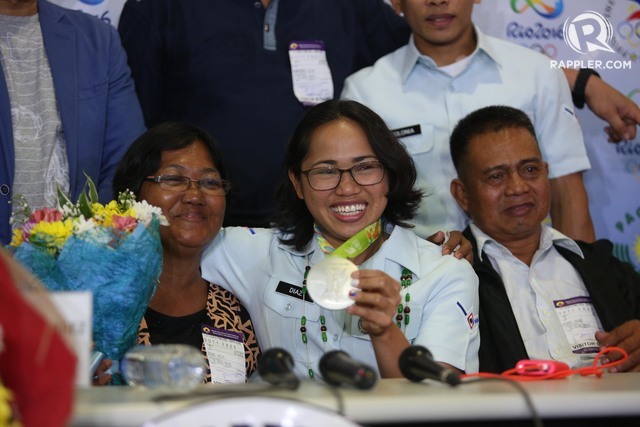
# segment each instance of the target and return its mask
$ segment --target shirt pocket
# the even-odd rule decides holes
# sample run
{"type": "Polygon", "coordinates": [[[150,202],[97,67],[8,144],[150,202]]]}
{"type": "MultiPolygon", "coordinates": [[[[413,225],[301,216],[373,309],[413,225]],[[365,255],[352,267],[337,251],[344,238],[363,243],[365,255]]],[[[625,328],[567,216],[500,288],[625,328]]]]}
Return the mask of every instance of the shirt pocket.
{"type": "Polygon", "coordinates": [[[294,350],[292,356],[297,364],[306,366],[308,362],[306,355],[308,346],[310,362],[317,361],[322,354],[320,323],[321,308],[314,303],[304,301],[296,296],[294,291],[291,295],[282,291],[277,291],[279,284],[286,283],[287,287],[291,286],[291,281],[272,277],[263,296],[263,302],[266,307],[265,314],[265,319],[269,327],[269,333],[272,345],[294,350]],[[305,329],[308,340],[306,346],[302,339],[301,320],[304,315],[306,319],[305,329]],[[306,359],[301,359],[296,356],[304,356],[306,359]]]}
{"type": "Polygon", "coordinates": [[[411,156],[432,152],[434,146],[434,126],[426,122],[420,122],[420,123],[394,128],[393,131],[396,136],[411,156]]]}

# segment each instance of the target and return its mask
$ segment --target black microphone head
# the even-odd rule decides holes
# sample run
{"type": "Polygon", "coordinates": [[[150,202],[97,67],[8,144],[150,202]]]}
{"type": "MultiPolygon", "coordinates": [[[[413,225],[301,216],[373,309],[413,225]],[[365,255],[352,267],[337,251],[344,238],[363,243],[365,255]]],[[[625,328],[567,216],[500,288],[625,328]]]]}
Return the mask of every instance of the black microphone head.
{"type": "Polygon", "coordinates": [[[426,378],[426,376],[416,373],[414,368],[416,360],[426,358],[432,359],[432,353],[426,348],[422,346],[417,345],[406,348],[399,357],[399,367],[404,377],[414,382],[419,382],[426,378]]]}
{"type": "Polygon", "coordinates": [[[338,386],[345,384],[361,389],[369,389],[373,387],[377,380],[377,376],[375,372],[371,367],[352,358],[344,351],[335,350],[327,353],[322,357],[319,363],[319,370],[325,382],[334,386],[338,386]]]}
{"type": "Polygon", "coordinates": [[[457,372],[444,366],[433,360],[432,353],[425,347],[419,345],[415,345],[407,348],[402,352],[399,358],[399,367],[404,377],[413,382],[419,382],[427,378],[433,379],[439,381],[445,382],[453,386],[460,384],[460,378],[457,372]]]}
{"type": "Polygon", "coordinates": [[[290,389],[296,389],[299,385],[299,380],[293,371],[293,359],[287,351],[281,348],[270,348],[259,356],[257,368],[258,372],[262,379],[274,385],[290,389]]]}

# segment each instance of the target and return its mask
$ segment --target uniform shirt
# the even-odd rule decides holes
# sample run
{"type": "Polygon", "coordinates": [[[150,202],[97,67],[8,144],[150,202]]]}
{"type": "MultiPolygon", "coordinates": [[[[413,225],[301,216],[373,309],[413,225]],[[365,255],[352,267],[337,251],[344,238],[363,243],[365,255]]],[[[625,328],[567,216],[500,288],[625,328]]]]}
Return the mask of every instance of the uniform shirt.
{"type": "Polygon", "coordinates": [[[148,126],[171,120],[183,120],[202,127],[218,139],[234,190],[234,199],[227,208],[225,223],[229,225],[268,225],[267,220],[273,210],[275,190],[282,174],[281,167],[288,142],[297,124],[308,110],[294,95],[288,45],[294,41],[323,41],[335,95],[339,97],[345,77],[406,43],[410,35],[406,23],[382,0],[272,0],[266,10],[259,0],[188,1],[184,0],[132,0],[125,4],[119,23],[119,29],[148,126]]]}
{"type": "MultiPolygon", "coordinates": [[[[312,266],[326,257],[313,238],[304,251],[299,252],[278,242],[278,231],[267,229],[225,228],[204,255],[201,268],[203,277],[232,291],[250,313],[258,339],[263,349],[282,347],[292,354],[297,375],[306,377],[309,366],[318,373],[317,363],[326,351],[341,350],[377,369],[376,359],[369,336],[359,330],[357,317],[351,316],[344,310],[328,311],[307,300],[303,303],[300,290],[307,261],[312,266]],[[304,314],[306,318],[308,345],[301,341],[300,320],[304,314]],[[327,342],[323,344],[320,328],[320,315],[326,318],[327,342]]],[[[376,254],[367,261],[367,268],[382,270],[399,281],[403,266],[413,272],[413,281],[406,291],[410,293],[410,321],[404,333],[410,343],[423,345],[433,353],[435,360],[447,363],[467,372],[477,372],[478,365],[479,334],[477,320],[478,300],[477,277],[469,263],[450,256],[441,256],[441,248],[417,237],[409,230],[396,226],[376,254]]]]}
{"type": "Polygon", "coordinates": [[[485,234],[472,222],[470,228],[476,240],[480,262],[484,253],[502,279],[521,335],[528,355],[531,359],[558,360],[575,367],[590,365],[599,348],[595,338],[595,331],[603,330],[600,320],[591,303],[589,293],[574,267],[557,251],[554,245],[563,247],[584,258],[583,253],[575,242],[561,233],[543,225],[539,248],[528,266],[514,256],[508,249],[485,234]],[[574,336],[573,348],[569,341],[574,336]]]}
{"type": "Polygon", "coordinates": [[[465,69],[452,78],[447,71],[440,70],[432,59],[419,53],[412,39],[409,44],[380,59],[371,67],[359,71],[346,80],[342,97],[362,102],[378,113],[396,133],[413,158],[418,172],[418,186],[424,190],[426,195],[413,222],[418,235],[425,237],[439,230],[464,229],[467,219],[449,192],[450,182],[456,175],[449,151],[449,137],[458,121],[472,111],[490,105],[505,105],[521,109],[529,115],[535,127],[543,157],[549,164],[550,179],[588,169],[590,166],[584,145],[582,133],[573,111],[571,96],[564,74],[560,70],[552,69],[548,58],[529,49],[485,35],[476,28],[478,44],[465,69]]]}

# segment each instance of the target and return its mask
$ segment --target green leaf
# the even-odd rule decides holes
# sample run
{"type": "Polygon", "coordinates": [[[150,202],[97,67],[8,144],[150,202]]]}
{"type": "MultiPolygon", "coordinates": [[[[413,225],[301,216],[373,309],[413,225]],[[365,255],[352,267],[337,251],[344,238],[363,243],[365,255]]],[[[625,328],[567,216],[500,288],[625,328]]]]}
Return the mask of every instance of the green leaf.
{"type": "Polygon", "coordinates": [[[77,205],[82,215],[87,219],[92,218],[93,214],[91,207],[91,203],[88,198],[88,197],[85,192],[82,192],[79,197],[77,205]]]}
{"type": "Polygon", "coordinates": [[[58,185],[57,188],[57,193],[58,203],[60,207],[63,207],[67,205],[73,205],[72,201],[69,198],[61,189],[58,185]]]}
{"type": "Polygon", "coordinates": [[[99,200],[98,193],[95,185],[90,176],[85,173],[87,180],[86,184],[89,188],[88,197],[90,203],[97,203],[99,200]]]}

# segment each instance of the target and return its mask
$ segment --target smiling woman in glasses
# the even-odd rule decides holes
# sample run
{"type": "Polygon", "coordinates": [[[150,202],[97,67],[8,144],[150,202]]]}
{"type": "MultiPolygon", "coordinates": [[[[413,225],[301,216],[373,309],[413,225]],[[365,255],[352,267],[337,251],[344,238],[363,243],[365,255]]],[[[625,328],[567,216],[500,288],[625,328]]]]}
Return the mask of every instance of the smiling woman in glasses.
{"type": "Polygon", "coordinates": [[[191,183],[194,183],[196,189],[198,189],[204,193],[210,195],[224,195],[230,190],[230,183],[227,181],[222,179],[211,177],[206,177],[196,180],[195,180],[183,175],[169,175],[149,176],[144,179],[160,184],[160,188],[164,190],[182,192],[187,190],[191,187],[191,183]]]}
{"type": "Polygon", "coordinates": [[[342,180],[342,175],[347,172],[356,183],[362,186],[366,186],[378,184],[383,180],[385,172],[384,166],[380,162],[374,161],[370,161],[357,164],[348,169],[341,169],[329,166],[319,167],[300,172],[305,175],[311,188],[320,191],[336,189],[342,180]]]}
{"type": "Polygon", "coordinates": [[[415,188],[416,174],[412,159],[377,114],[357,102],[329,100],[312,108],[298,125],[290,141],[285,157],[286,176],[277,193],[278,212],[272,229],[225,228],[206,252],[202,264],[202,276],[233,291],[249,310],[263,348],[282,347],[292,354],[297,374],[315,378],[319,361],[325,352],[341,350],[370,365],[383,377],[401,377],[397,357],[412,343],[428,347],[438,361],[463,371],[474,372],[478,367],[479,334],[476,321],[478,305],[477,278],[468,262],[442,254],[441,248],[416,236],[408,224],[422,199],[422,193],[415,188]],[[336,257],[348,258],[356,271],[345,278],[356,287],[344,290],[332,287],[329,298],[319,297],[307,288],[318,271],[330,271],[325,281],[331,286],[339,270],[325,267],[336,257]]]}
{"type": "MultiPolygon", "coordinates": [[[[226,378],[233,378],[232,382],[241,382],[255,370],[259,350],[248,313],[232,293],[202,278],[199,269],[200,260],[205,247],[215,238],[222,226],[226,204],[226,195],[230,188],[217,144],[208,133],[196,127],[182,123],[166,123],[150,129],[133,143],[121,161],[114,178],[114,194],[130,189],[138,198],[161,208],[170,225],[160,229],[163,247],[163,267],[158,286],[139,328],[138,344],[180,343],[193,345],[202,351],[209,367],[209,360],[216,358],[215,349],[208,347],[203,337],[205,330],[223,330],[240,337],[244,348],[244,356],[237,360],[241,372],[225,373],[226,378]]],[[[213,365],[209,370],[207,381],[220,382],[223,374],[213,365]]]]}

